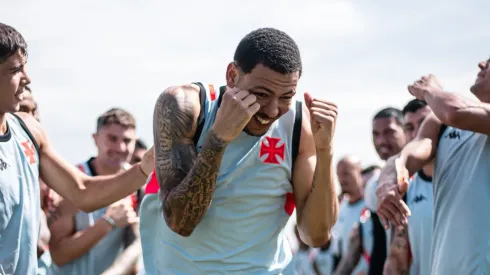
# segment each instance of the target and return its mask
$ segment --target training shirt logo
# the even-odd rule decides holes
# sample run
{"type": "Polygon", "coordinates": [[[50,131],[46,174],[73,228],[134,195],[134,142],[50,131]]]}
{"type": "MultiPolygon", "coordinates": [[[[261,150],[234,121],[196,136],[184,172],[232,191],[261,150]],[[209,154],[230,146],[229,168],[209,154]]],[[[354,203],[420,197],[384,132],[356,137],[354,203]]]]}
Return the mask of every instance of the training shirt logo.
{"type": "Polygon", "coordinates": [[[280,164],[280,160],[284,161],[285,155],[285,144],[278,145],[281,140],[282,139],[278,138],[266,136],[265,138],[266,139],[261,141],[259,154],[259,158],[261,158],[264,163],[273,164],[280,164]],[[262,159],[263,156],[266,156],[266,158],[262,159]]]}

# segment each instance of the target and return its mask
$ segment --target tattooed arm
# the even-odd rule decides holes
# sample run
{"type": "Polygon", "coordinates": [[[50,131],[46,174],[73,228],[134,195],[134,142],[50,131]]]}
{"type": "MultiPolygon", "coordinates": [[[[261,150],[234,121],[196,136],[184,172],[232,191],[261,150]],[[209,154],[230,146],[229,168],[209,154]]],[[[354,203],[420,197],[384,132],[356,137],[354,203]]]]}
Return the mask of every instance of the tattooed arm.
{"type": "Polygon", "coordinates": [[[223,154],[227,143],[219,139],[212,130],[208,132],[206,140],[200,152],[196,155],[196,150],[192,140],[197,126],[197,118],[200,112],[199,89],[196,85],[188,85],[168,88],[160,95],[155,106],[154,119],[155,165],[157,178],[160,186],[163,205],[163,212],[165,220],[170,229],[182,236],[190,236],[208,209],[216,186],[216,181],[223,154]]]}
{"type": "Polygon", "coordinates": [[[359,223],[356,223],[353,227],[349,237],[349,244],[347,254],[343,256],[339,264],[334,273],[336,275],[348,275],[352,274],[352,273],[359,262],[362,254],[362,246],[360,236],[359,223]]]}
{"type": "Polygon", "coordinates": [[[410,267],[411,262],[410,261],[411,254],[410,253],[410,248],[407,228],[406,227],[402,230],[396,229],[396,232],[391,243],[389,253],[387,259],[385,263],[384,270],[383,274],[388,275],[408,275],[410,267]]]}

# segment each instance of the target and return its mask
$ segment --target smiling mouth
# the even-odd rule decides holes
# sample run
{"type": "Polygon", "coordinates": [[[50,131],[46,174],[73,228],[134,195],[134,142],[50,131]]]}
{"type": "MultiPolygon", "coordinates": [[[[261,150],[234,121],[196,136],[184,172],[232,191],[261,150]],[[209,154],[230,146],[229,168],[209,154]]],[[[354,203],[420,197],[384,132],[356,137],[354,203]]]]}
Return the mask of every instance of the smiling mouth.
{"type": "Polygon", "coordinates": [[[265,119],[260,117],[256,115],[255,117],[260,124],[265,125],[269,124],[272,121],[269,119],[265,119]]]}

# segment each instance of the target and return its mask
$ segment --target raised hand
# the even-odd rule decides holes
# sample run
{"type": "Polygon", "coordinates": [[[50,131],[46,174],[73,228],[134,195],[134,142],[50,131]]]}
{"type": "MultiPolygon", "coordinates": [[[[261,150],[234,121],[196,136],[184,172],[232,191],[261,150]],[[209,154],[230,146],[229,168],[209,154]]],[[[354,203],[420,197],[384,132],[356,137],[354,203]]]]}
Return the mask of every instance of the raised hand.
{"type": "Polygon", "coordinates": [[[443,87],[442,86],[435,76],[431,74],[428,75],[423,77],[412,84],[408,86],[408,89],[411,94],[417,98],[421,100],[424,100],[426,92],[427,93],[429,93],[433,91],[443,91],[443,87]]]}
{"type": "Polygon", "coordinates": [[[255,95],[251,94],[247,91],[236,88],[228,90],[223,94],[223,98],[220,106],[217,112],[215,121],[212,129],[218,138],[226,142],[230,142],[236,138],[241,133],[252,117],[260,109],[260,105],[255,101],[257,100],[255,95]]]}
{"type": "Polygon", "coordinates": [[[337,116],[337,107],[334,103],[324,100],[312,97],[309,93],[305,93],[304,96],[306,106],[310,114],[311,122],[311,128],[315,143],[317,149],[332,149],[332,142],[334,135],[337,116]]]}

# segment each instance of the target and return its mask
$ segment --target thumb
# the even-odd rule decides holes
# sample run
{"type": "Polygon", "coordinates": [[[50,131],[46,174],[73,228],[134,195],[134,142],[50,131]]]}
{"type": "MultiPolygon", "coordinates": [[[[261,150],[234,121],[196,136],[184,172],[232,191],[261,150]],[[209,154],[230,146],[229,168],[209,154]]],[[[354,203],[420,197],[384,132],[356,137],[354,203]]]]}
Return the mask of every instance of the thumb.
{"type": "Polygon", "coordinates": [[[313,99],[310,93],[306,92],[304,94],[304,100],[307,108],[309,109],[311,108],[311,104],[313,99]]]}
{"type": "Polygon", "coordinates": [[[132,225],[133,224],[139,223],[139,217],[132,217],[128,219],[128,224],[132,225]]]}
{"type": "Polygon", "coordinates": [[[403,179],[402,181],[398,183],[398,190],[401,195],[403,195],[407,192],[409,184],[408,180],[407,179],[403,179]]]}

